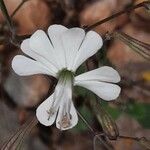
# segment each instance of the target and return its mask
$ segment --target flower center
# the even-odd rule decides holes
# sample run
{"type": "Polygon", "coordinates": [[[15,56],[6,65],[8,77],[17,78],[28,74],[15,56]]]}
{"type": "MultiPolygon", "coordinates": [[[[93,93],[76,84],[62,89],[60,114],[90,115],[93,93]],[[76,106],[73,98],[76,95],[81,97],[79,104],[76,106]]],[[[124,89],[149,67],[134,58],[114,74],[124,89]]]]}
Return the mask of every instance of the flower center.
{"type": "Polygon", "coordinates": [[[59,81],[60,80],[64,80],[62,81],[67,80],[72,80],[73,82],[74,73],[72,71],[65,69],[61,70],[58,74],[59,81]]]}

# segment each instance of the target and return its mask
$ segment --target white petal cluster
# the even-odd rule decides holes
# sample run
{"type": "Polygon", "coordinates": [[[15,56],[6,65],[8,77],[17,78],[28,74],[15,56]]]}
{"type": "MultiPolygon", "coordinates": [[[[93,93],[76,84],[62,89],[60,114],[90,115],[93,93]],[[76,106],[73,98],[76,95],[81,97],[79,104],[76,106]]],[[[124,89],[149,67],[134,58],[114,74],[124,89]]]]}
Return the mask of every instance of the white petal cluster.
{"type": "Polygon", "coordinates": [[[119,95],[120,91],[120,87],[114,83],[120,82],[120,77],[117,71],[110,67],[106,66],[90,71],[74,77],[74,75],[78,67],[87,59],[93,55],[101,48],[103,43],[100,35],[93,31],[86,32],[80,28],[73,28],[69,29],[61,25],[51,25],[48,29],[47,35],[43,30],[38,30],[29,38],[23,41],[21,45],[22,50],[28,57],[21,55],[15,56],[12,62],[12,67],[17,74],[22,76],[38,74],[44,74],[52,76],[58,79],[58,82],[55,89],[54,93],[43,102],[39,106],[36,111],[36,115],[40,123],[46,126],[51,126],[56,120],[56,125],[58,129],[65,130],[70,129],[76,125],[78,121],[78,117],[72,99],[72,92],[73,86],[81,86],[93,92],[101,98],[108,101],[116,99],[119,95]]]}

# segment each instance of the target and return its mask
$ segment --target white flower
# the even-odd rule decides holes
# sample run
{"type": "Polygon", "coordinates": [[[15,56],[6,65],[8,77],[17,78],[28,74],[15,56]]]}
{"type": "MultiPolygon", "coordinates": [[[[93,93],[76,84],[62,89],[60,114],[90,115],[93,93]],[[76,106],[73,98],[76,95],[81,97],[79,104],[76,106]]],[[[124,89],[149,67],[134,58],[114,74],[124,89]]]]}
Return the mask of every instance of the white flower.
{"type": "Polygon", "coordinates": [[[37,30],[30,38],[23,41],[21,45],[21,50],[27,55],[31,58],[21,55],[15,56],[12,62],[12,67],[17,74],[22,76],[27,75],[40,74],[44,74],[52,76],[58,79],[58,82],[55,89],[53,94],[40,104],[36,111],[36,115],[40,123],[46,126],[49,126],[53,124],[56,119],[56,127],[62,130],[70,129],[75,126],[78,121],[78,117],[72,99],[72,92],[73,86],[81,86],[90,90],[103,99],[109,101],[117,98],[120,92],[120,87],[112,83],[116,83],[120,81],[120,77],[117,71],[110,67],[106,66],[84,73],[75,77],[75,73],[78,67],[87,59],[96,53],[102,46],[102,39],[99,34],[93,31],[86,32],[80,28],[73,28],[69,29],[61,25],[53,25],[48,28],[48,37],[45,32],[41,30],[37,30]]]}

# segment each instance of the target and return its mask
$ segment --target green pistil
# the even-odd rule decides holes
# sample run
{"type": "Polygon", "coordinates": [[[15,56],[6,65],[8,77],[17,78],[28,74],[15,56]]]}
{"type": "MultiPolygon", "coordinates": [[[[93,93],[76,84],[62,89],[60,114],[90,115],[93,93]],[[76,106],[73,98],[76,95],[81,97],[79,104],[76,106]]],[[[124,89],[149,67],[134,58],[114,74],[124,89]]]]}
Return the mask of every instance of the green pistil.
{"type": "Polygon", "coordinates": [[[60,80],[64,80],[62,81],[67,80],[73,81],[74,75],[74,73],[66,69],[61,70],[58,74],[58,79],[60,80]]]}

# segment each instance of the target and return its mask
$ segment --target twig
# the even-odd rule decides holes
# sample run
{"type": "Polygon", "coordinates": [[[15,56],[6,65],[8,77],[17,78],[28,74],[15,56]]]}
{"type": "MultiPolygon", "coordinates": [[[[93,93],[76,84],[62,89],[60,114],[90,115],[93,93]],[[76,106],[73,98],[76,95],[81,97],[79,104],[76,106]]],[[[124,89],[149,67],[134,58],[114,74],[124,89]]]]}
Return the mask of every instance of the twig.
{"type": "Polygon", "coordinates": [[[12,34],[12,36],[15,36],[15,33],[13,24],[11,19],[6,8],[5,4],[3,0],[0,0],[0,7],[5,18],[10,30],[12,34]]]}
{"type": "Polygon", "coordinates": [[[96,27],[97,26],[101,25],[102,24],[115,18],[121,15],[129,12],[133,10],[141,7],[145,7],[146,4],[150,4],[150,2],[149,1],[145,1],[145,2],[140,3],[134,6],[128,8],[117,13],[113,14],[113,15],[108,17],[93,24],[89,26],[88,25],[83,28],[87,31],[88,31],[96,27]]]}
{"type": "Polygon", "coordinates": [[[18,11],[23,5],[25,2],[30,1],[28,0],[22,0],[22,1],[17,7],[11,15],[10,17],[13,18],[18,11]]]}
{"type": "Polygon", "coordinates": [[[80,113],[78,110],[77,112],[79,116],[86,125],[95,136],[95,131],[93,129],[86,120],[80,113]]]}
{"type": "MultiPolygon", "coordinates": [[[[4,2],[3,0],[0,0],[0,7],[4,16],[6,20],[6,22],[9,28],[11,34],[10,38],[10,42],[14,45],[16,46],[20,46],[20,41],[26,37],[29,37],[29,35],[25,35],[21,36],[16,35],[14,27],[12,21],[12,19],[11,19],[21,7],[24,3],[28,1],[29,0],[22,0],[22,2],[21,2],[10,16],[9,15],[4,2]]],[[[3,26],[5,25],[4,23],[3,26]]]]}
{"type": "Polygon", "coordinates": [[[93,142],[94,146],[94,150],[95,150],[95,145],[96,137],[105,147],[106,148],[109,150],[113,150],[112,147],[111,147],[106,143],[104,143],[106,142],[102,140],[101,136],[105,136],[105,133],[103,131],[101,132],[96,133],[86,120],[80,113],[80,112],[77,111],[77,112],[79,116],[86,125],[90,130],[94,136],[94,142],[93,140],[94,144],[93,142]]]}
{"type": "Polygon", "coordinates": [[[137,141],[140,139],[136,137],[132,137],[119,135],[118,138],[123,139],[128,139],[132,140],[137,141]]]}
{"type": "Polygon", "coordinates": [[[113,150],[113,146],[112,148],[111,145],[110,145],[104,141],[101,137],[103,136],[99,134],[95,135],[93,143],[94,145],[93,144],[94,150],[96,150],[95,146],[96,148],[95,144],[96,146],[96,139],[98,139],[103,145],[107,150],[113,150]]]}

